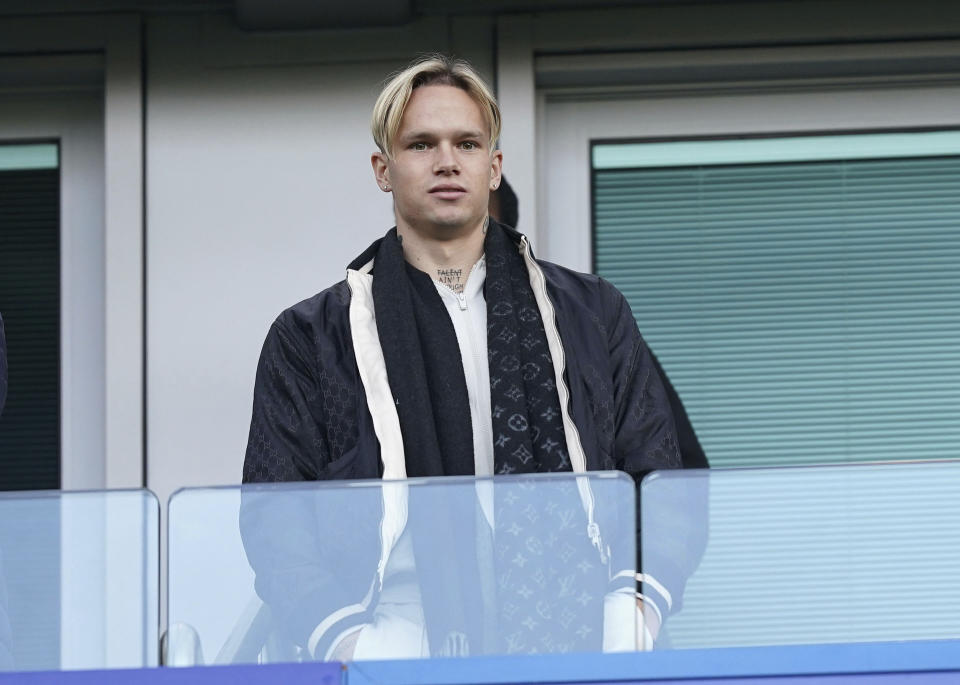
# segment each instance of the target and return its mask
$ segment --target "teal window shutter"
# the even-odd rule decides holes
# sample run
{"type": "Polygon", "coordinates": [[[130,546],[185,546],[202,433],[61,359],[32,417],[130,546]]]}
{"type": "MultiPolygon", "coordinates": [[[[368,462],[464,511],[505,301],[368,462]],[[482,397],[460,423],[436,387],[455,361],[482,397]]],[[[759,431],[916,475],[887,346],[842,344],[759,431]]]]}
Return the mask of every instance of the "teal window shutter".
{"type": "Polygon", "coordinates": [[[593,145],[594,270],[624,291],[642,331],[679,392],[712,466],[743,466],[960,457],[960,162],[960,132],[937,132],[593,145]]]}
{"type": "Polygon", "coordinates": [[[60,487],[60,189],[59,148],[56,143],[0,144],[0,314],[3,318],[7,345],[8,393],[0,421],[0,490],[56,489],[60,487]]]}

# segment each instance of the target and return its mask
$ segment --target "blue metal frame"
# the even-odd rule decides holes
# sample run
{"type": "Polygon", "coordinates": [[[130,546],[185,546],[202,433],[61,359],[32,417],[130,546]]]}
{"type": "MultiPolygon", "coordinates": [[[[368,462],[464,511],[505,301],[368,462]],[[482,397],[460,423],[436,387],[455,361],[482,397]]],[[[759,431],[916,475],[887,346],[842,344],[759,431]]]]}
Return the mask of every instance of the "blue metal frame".
{"type": "MultiPolygon", "coordinates": [[[[843,644],[689,650],[600,655],[557,655],[369,662],[351,663],[347,669],[347,685],[441,685],[532,683],[611,683],[707,681],[725,679],[724,685],[735,683],[731,678],[754,678],[787,676],[798,685],[806,680],[796,676],[838,676],[856,674],[861,677],[841,680],[864,683],[864,674],[946,673],[951,677],[946,682],[960,682],[960,640],[923,642],[843,644]]],[[[938,676],[928,681],[922,678],[915,682],[941,682],[938,676]]]]}
{"type": "Polygon", "coordinates": [[[284,685],[341,685],[345,681],[343,664],[333,663],[208,666],[183,668],[173,667],[77,671],[0,673],[0,685],[264,685],[280,683],[284,685]]]}
{"type": "Polygon", "coordinates": [[[50,685],[63,683],[67,685],[167,685],[262,685],[277,683],[295,685],[476,685],[552,683],[572,685],[630,683],[683,685],[696,683],[734,685],[892,685],[906,681],[914,685],[943,685],[960,682],[960,640],[921,642],[842,644],[688,650],[603,655],[591,654],[361,662],[344,665],[337,663],[215,666],[188,668],[158,668],[131,670],[0,673],[0,684],[50,685]]]}

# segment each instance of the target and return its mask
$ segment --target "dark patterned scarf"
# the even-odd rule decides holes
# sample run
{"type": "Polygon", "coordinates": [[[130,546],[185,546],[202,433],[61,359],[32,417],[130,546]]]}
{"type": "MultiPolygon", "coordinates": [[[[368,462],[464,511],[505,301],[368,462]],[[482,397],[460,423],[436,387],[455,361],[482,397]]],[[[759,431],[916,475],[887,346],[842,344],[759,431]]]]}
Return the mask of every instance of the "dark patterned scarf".
{"type": "Polygon", "coordinates": [[[495,474],[534,473],[571,470],[568,456],[554,369],[540,312],[531,287],[527,268],[517,246],[500,226],[492,225],[485,243],[487,258],[487,275],[485,291],[488,319],[488,350],[495,463],[495,474]]]}
{"type": "MultiPolygon", "coordinates": [[[[595,623],[596,592],[589,605],[576,603],[561,588],[585,586],[573,576],[584,573],[574,560],[595,557],[584,534],[580,551],[568,546],[569,534],[542,538],[543,522],[534,523],[539,511],[566,521],[578,520],[575,530],[585,530],[586,519],[573,483],[563,493],[553,488],[554,503],[516,496],[516,488],[498,489],[495,496],[496,535],[491,538],[490,559],[435,554],[438,549],[463,549],[457,540],[489,538],[490,532],[477,517],[437,517],[438,502],[447,495],[437,490],[422,502],[411,492],[409,519],[412,530],[430,530],[430,539],[415,535],[414,546],[422,595],[432,654],[449,656],[468,653],[570,651],[595,648],[596,634],[573,642],[569,637],[582,627],[595,623]],[[522,569],[514,568],[518,553],[526,560],[522,569]],[[534,538],[540,552],[530,554],[530,541],[534,538]],[[566,563],[556,562],[565,547],[566,563]]],[[[470,475],[474,472],[472,426],[465,379],[455,329],[430,277],[405,262],[395,228],[381,241],[374,266],[373,292],[380,342],[400,422],[408,476],[470,475]]],[[[507,230],[491,220],[485,241],[487,332],[495,474],[524,474],[571,470],[553,364],[542,319],[523,257],[507,230]]],[[[463,504],[451,501],[444,507],[454,512],[463,504]]]]}
{"type": "MultiPolygon", "coordinates": [[[[474,474],[472,426],[463,366],[453,325],[430,277],[405,262],[395,228],[380,243],[374,266],[373,295],[380,341],[399,417],[409,476],[467,475],[474,474]]],[[[488,324],[488,346],[495,474],[570,471],[553,366],[542,321],[523,257],[503,227],[491,220],[485,243],[487,273],[485,287],[488,324]]]]}

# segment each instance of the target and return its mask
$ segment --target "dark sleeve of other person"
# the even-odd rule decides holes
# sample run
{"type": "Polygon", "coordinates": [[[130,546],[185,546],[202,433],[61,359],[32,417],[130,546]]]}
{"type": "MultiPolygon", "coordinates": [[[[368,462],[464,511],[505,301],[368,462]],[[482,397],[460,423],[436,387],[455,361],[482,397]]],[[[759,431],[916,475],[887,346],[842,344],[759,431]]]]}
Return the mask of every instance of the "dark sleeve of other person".
{"type": "MultiPolygon", "coordinates": [[[[709,516],[709,479],[703,474],[675,481],[667,488],[658,488],[659,497],[672,497],[684,503],[684,516],[687,520],[687,546],[688,564],[680,573],[684,582],[689,578],[702,560],[708,540],[709,516]]],[[[674,419],[682,465],[683,469],[708,469],[709,465],[705,452],[700,444],[684,406],[679,396],[652,350],[648,348],[651,361],[661,379],[674,419]]],[[[650,509],[658,509],[655,505],[650,509]]]]}
{"type": "Polygon", "coordinates": [[[6,345],[2,315],[0,315],[0,414],[2,414],[7,392],[7,360],[6,345]]]}
{"type": "MultiPolygon", "coordinates": [[[[13,669],[12,644],[12,636],[7,609],[7,594],[3,572],[2,554],[0,554],[0,671],[13,669]]],[[[2,413],[7,391],[7,363],[6,346],[2,316],[0,316],[0,415],[2,413]]]]}
{"type": "Polygon", "coordinates": [[[674,419],[679,445],[683,468],[709,468],[708,460],[698,439],[682,402],[655,354],[650,349],[650,355],[654,366],[663,384],[674,419]]]}

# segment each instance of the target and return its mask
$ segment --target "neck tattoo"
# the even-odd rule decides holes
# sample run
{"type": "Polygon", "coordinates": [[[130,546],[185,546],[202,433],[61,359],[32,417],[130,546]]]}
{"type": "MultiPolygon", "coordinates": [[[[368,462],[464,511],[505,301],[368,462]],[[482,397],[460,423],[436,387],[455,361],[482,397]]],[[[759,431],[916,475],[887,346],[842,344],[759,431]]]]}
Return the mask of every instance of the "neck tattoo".
{"type": "Polygon", "coordinates": [[[465,286],[463,275],[463,269],[455,268],[437,269],[437,280],[457,294],[462,294],[464,290],[465,286]]]}

